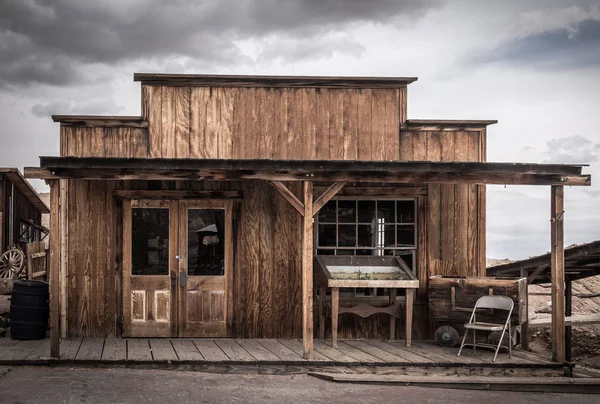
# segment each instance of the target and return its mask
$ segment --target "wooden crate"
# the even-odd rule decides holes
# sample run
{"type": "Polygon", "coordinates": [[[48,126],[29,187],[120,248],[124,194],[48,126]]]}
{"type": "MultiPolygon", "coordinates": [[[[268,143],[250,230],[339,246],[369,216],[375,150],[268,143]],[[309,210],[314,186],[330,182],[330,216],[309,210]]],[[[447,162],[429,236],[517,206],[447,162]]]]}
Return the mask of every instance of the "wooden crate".
{"type": "MultiPolygon", "coordinates": [[[[429,317],[436,325],[445,324],[456,326],[461,326],[468,321],[477,300],[481,297],[487,295],[498,295],[511,297],[515,304],[512,316],[512,325],[520,325],[527,321],[527,278],[462,277],[442,276],[434,276],[429,279],[428,291],[429,307],[429,317]]],[[[494,313],[482,313],[477,319],[484,322],[487,316],[493,316],[494,313]]]]}

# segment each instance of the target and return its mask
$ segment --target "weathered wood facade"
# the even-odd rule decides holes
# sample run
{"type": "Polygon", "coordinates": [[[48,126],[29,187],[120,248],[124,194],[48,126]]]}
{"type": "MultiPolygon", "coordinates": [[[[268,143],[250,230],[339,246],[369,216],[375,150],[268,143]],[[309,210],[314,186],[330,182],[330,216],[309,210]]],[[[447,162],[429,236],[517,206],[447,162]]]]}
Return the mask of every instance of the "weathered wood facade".
{"type": "Polygon", "coordinates": [[[0,255],[13,245],[18,245],[25,251],[28,242],[39,240],[45,235],[41,228],[42,224],[41,217],[42,213],[49,213],[48,207],[43,203],[36,192],[16,168],[0,168],[0,255]]]}
{"type": "MultiPolygon", "coordinates": [[[[485,161],[486,126],[494,121],[406,121],[407,84],[413,79],[401,80],[390,88],[331,88],[317,84],[313,87],[255,84],[262,87],[225,86],[216,81],[212,87],[192,80],[183,84],[178,78],[164,82],[137,76],[142,82],[142,117],[54,117],[61,125],[61,156],[84,157],[281,159],[302,160],[427,161],[485,161]]],[[[69,336],[110,336],[118,333],[120,315],[113,285],[118,274],[120,261],[114,239],[120,224],[116,214],[120,202],[113,195],[115,189],[218,189],[239,190],[243,193],[237,223],[234,302],[235,335],[244,338],[300,337],[302,327],[300,309],[296,303],[300,298],[300,251],[295,247],[301,244],[300,220],[286,201],[265,182],[237,182],[106,182],[69,180],[69,264],[78,269],[69,275],[69,336]],[[88,247],[83,251],[76,247],[83,239],[88,247]],[[110,246],[104,251],[98,251],[93,245],[110,246]]],[[[484,185],[424,185],[418,188],[397,187],[389,190],[378,185],[383,196],[417,197],[422,226],[419,230],[418,269],[423,293],[429,275],[481,276],[485,268],[484,185]]],[[[341,337],[376,336],[387,327],[385,315],[361,320],[348,317],[348,326],[342,325],[341,337]]],[[[416,329],[416,335],[425,336],[425,306],[421,310],[421,320],[416,329]]],[[[293,190],[301,198],[300,187],[293,190]]]]}
{"type": "MultiPolygon", "coordinates": [[[[485,276],[485,183],[515,183],[588,185],[589,177],[581,176],[581,167],[486,165],[486,127],[496,121],[407,120],[407,87],[415,78],[309,78],[137,74],[134,78],[142,84],[141,117],[53,116],[60,124],[60,159],[42,158],[42,169],[29,168],[29,176],[51,180],[60,196],[55,202],[60,212],[54,222],[60,221],[59,262],[65,302],[61,307],[63,337],[121,336],[126,320],[124,286],[124,238],[131,236],[129,227],[124,231],[124,200],[148,199],[165,200],[200,199],[231,200],[232,281],[225,293],[231,301],[224,316],[229,337],[246,338],[304,338],[305,355],[311,356],[313,331],[312,298],[313,217],[337,191],[337,198],[404,199],[414,201],[416,234],[414,271],[419,281],[413,328],[415,338],[428,337],[427,282],[430,276],[485,276]],[[206,167],[196,167],[198,161],[206,161],[206,167]],[[350,162],[346,167],[335,162],[350,162]]],[[[388,337],[389,315],[374,315],[368,318],[342,317],[339,338],[388,337]]],[[[403,334],[402,320],[397,322],[395,335],[403,334]]],[[[181,278],[172,274],[173,285],[181,278]]],[[[171,263],[171,274],[179,270],[171,263]]]]}

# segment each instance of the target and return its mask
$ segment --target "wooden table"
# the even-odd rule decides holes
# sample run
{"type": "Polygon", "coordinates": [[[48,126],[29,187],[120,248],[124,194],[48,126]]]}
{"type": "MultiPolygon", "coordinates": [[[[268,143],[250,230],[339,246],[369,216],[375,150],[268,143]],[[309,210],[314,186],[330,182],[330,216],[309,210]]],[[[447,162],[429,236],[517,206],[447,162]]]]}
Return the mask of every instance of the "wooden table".
{"type": "Polygon", "coordinates": [[[340,314],[347,313],[358,315],[364,318],[377,313],[385,313],[390,315],[390,340],[394,340],[396,320],[400,313],[401,303],[397,302],[397,289],[405,289],[405,316],[406,346],[411,347],[414,291],[420,285],[412,271],[400,257],[390,256],[317,256],[315,270],[315,280],[319,288],[320,339],[324,339],[325,309],[326,289],[331,288],[331,312],[332,346],[337,347],[337,338],[338,318],[340,314]],[[339,288],[389,288],[389,305],[385,307],[376,307],[365,302],[352,307],[340,307],[339,288]]]}

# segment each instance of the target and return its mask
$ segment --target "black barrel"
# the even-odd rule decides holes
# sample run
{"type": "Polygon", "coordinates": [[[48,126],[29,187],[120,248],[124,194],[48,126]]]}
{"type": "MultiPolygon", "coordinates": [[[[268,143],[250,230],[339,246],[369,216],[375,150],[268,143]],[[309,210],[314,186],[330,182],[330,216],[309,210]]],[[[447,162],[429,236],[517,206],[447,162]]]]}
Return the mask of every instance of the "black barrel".
{"type": "Polygon", "coordinates": [[[10,326],[11,336],[16,339],[30,340],[41,339],[45,339],[48,326],[49,310],[49,288],[48,283],[42,281],[26,280],[14,280],[13,285],[10,309],[10,326]]]}

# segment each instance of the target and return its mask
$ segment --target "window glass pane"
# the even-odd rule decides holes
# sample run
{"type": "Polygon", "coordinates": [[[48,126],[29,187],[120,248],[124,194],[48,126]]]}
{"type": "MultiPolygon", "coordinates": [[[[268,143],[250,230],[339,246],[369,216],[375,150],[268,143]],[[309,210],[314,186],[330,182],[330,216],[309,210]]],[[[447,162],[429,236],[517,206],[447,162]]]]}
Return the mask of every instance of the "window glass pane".
{"type": "Polygon", "coordinates": [[[415,219],[415,205],[414,201],[397,201],[397,217],[398,223],[414,223],[415,219]]]}
{"type": "Polygon", "coordinates": [[[216,209],[188,209],[188,275],[193,276],[215,276],[224,275],[224,242],[225,238],[224,229],[224,210],[216,209]]]}
{"type": "Polygon", "coordinates": [[[358,249],[360,250],[356,250],[356,255],[373,255],[374,251],[375,250],[369,249],[358,249]]]}
{"type": "Polygon", "coordinates": [[[413,259],[414,255],[414,251],[396,250],[394,255],[398,256],[404,260],[404,261],[410,269],[414,271],[413,259]]]}
{"type": "Polygon", "coordinates": [[[318,229],[318,246],[325,247],[331,246],[336,247],[336,225],[327,225],[319,224],[318,229]]]}
{"type": "Polygon", "coordinates": [[[401,247],[410,246],[415,246],[415,240],[414,225],[397,225],[397,246],[401,247]]]}
{"type": "Polygon", "coordinates": [[[384,239],[380,240],[382,242],[384,247],[394,247],[395,245],[395,230],[394,225],[385,225],[384,228],[383,234],[383,238],[384,239]]]}
{"type": "Polygon", "coordinates": [[[144,208],[133,208],[132,211],[132,275],[169,275],[169,209],[163,208],[158,209],[144,208]]]}
{"type": "Polygon", "coordinates": [[[338,225],[338,246],[343,247],[351,247],[356,246],[357,239],[356,236],[356,225],[338,225]]]}
{"type": "Polygon", "coordinates": [[[358,247],[374,247],[375,236],[374,232],[375,228],[375,225],[358,225],[358,247]]]}
{"type": "Polygon", "coordinates": [[[356,201],[340,200],[338,202],[338,219],[339,223],[356,223],[356,201]]]}
{"type": "Polygon", "coordinates": [[[355,250],[351,249],[346,250],[346,249],[342,250],[336,250],[336,255],[355,255],[355,250]]]}
{"type": "Polygon", "coordinates": [[[321,249],[320,248],[317,252],[317,255],[333,255],[335,254],[335,250],[321,249]]]}
{"type": "Polygon", "coordinates": [[[358,201],[358,222],[363,223],[373,223],[375,219],[375,201],[358,201]]]}
{"type": "Polygon", "coordinates": [[[320,210],[318,215],[318,219],[320,223],[336,223],[336,202],[337,201],[333,200],[324,205],[322,209],[320,210]]]}
{"type": "Polygon", "coordinates": [[[395,223],[395,201],[377,201],[377,214],[379,221],[383,220],[383,223],[395,223]]]}

